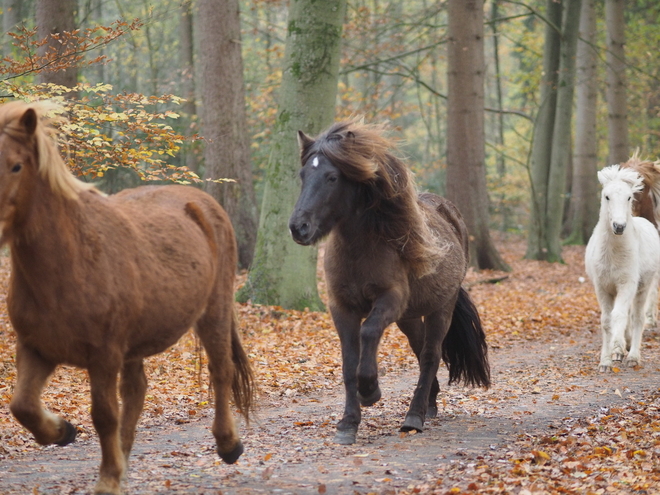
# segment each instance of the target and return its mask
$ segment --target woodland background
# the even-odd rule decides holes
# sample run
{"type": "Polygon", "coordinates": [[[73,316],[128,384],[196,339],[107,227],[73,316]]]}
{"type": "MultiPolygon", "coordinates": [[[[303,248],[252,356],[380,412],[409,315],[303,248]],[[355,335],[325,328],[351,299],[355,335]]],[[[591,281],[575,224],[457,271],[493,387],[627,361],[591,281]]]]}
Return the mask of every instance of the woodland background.
{"type": "MultiPolygon", "coordinates": [[[[339,384],[339,348],[328,314],[312,310],[323,308],[323,287],[314,249],[292,255],[312,268],[308,287],[304,295],[285,302],[279,292],[282,261],[271,246],[280,242],[286,255],[293,243],[277,222],[268,220],[268,189],[278,173],[296,189],[295,132],[286,129],[287,99],[304,98],[290,78],[312,77],[315,64],[296,66],[287,55],[308,26],[341,39],[334,84],[329,84],[330,118],[302,121],[305,132],[317,134],[333,120],[359,115],[372,122],[389,121],[420,188],[486,205],[484,218],[493,242],[472,231],[476,247],[469,277],[493,350],[574,337],[579,331],[597,331],[597,306],[590,287],[581,280],[583,248],[566,243],[584,244],[597,217],[598,193],[595,170],[626,159],[637,147],[644,158],[657,159],[660,123],[660,3],[650,0],[531,0],[527,1],[327,0],[128,1],[122,0],[3,0],[0,89],[1,100],[51,98],[62,100],[71,122],[62,128],[62,148],[75,172],[110,193],[146,182],[179,181],[208,189],[232,215],[241,251],[240,315],[244,341],[255,364],[264,396],[287,399],[339,384]],[[472,98],[478,107],[475,131],[452,143],[452,78],[458,61],[483,90],[483,97],[472,98]],[[540,138],[549,128],[546,112],[552,93],[563,93],[561,132],[540,138]],[[555,192],[561,208],[539,209],[539,183],[547,187],[555,168],[555,192]],[[477,59],[456,57],[457,40],[474,28],[477,59]],[[483,159],[468,164],[452,158],[451,146],[482,152],[483,159]],[[547,217],[561,225],[548,248],[538,232],[547,217]],[[486,187],[480,198],[464,186],[473,171],[483,175],[486,187]],[[340,13],[339,28],[328,21],[332,8],[340,13]],[[260,258],[268,258],[271,267],[255,270],[260,258]],[[576,19],[592,19],[575,33],[576,19]],[[480,283],[489,278],[502,279],[498,285],[480,283]],[[542,170],[543,157],[556,160],[542,170]],[[503,256],[479,256],[490,249],[503,256]],[[259,252],[259,236],[268,240],[259,252]],[[258,290],[263,281],[274,290],[258,290]],[[270,226],[277,237],[264,235],[270,226]],[[590,53],[584,63],[579,51],[590,53]]],[[[493,494],[535,485],[550,490],[607,492],[646,490],[658,481],[658,403],[655,395],[603,414],[582,432],[564,431],[554,437],[527,437],[505,463],[477,469],[478,487],[491,487],[493,494]]],[[[204,413],[207,401],[201,357],[191,334],[164,356],[153,361],[149,371],[152,390],[145,412],[146,422],[186,421],[204,413]]],[[[38,448],[10,417],[7,406],[14,378],[13,333],[3,305],[0,309],[0,393],[2,434],[0,456],[15,457],[38,448]]],[[[83,436],[91,434],[85,373],[65,368],[52,382],[46,402],[76,421],[83,436]]],[[[415,363],[404,342],[391,331],[380,355],[385,367],[412,372],[415,363]]],[[[473,490],[459,468],[446,474],[445,488],[454,493],[473,490]]],[[[311,61],[333,58],[319,38],[299,47],[311,61]]],[[[592,376],[596,368],[595,347],[592,359],[574,373],[592,376]]],[[[286,195],[281,217],[287,219],[296,194],[286,195]]],[[[9,264],[4,256],[0,279],[5,288],[9,264]]],[[[497,391],[487,400],[506,401],[497,391]]],[[[433,488],[411,486],[410,493],[433,488]]]]}

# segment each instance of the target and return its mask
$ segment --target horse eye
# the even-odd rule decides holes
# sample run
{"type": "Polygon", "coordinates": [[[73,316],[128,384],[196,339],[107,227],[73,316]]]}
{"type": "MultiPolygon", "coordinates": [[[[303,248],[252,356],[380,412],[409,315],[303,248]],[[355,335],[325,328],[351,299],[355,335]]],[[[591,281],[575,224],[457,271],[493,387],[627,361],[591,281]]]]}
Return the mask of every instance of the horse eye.
{"type": "Polygon", "coordinates": [[[605,196],[605,198],[608,202],[610,198],[609,197],[609,196],[605,196]]]}
{"type": "Polygon", "coordinates": [[[632,200],[631,199],[630,195],[628,198],[628,201],[632,200]]]}
{"type": "Polygon", "coordinates": [[[332,176],[328,176],[327,180],[330,182],[336,182],[337,180],[337,176],[335,175],[330,175],[332,176]]]}
{"type": "Polygon", "coordinates": [[[11,169],[12,174],[13,173],[17,173],[18,172],[22,169],[22,165],[20,163],[16,163],[11,169]]]}

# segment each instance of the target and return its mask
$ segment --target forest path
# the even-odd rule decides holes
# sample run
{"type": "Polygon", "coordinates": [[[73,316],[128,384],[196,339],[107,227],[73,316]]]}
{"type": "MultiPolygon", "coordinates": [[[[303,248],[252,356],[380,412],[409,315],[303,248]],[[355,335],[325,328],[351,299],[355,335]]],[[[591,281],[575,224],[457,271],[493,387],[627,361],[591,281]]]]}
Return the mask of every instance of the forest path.
{"type": "MultiPolygon", "coordinates": [[[[621,369],[618,373],[600,374],[596,371],[601,336],[577,331],[572,335],[545,342],[522,340],[513,347],[490,349],[493,387],[487,391],[446,386],[446,370],[440,371],[441,391],[438,418],[427,421],[424,433],[412,435],[398,433],[417,377],[414,369],[381,376],[382,400],[372,408],[365,409],[356,445],[348,446],[332,444],[335,425],[343,410],[343,389],[340,385],[326,393],[264,400],[251,427],[241,427],[246,452],[234,466],[223,465],[216,456],[210,426],[212,417],[207,411],[201,418],[184,424],[163,424],[139,428],[125,487],[127,494],[179,493],[236,494],[260,493],[285,494],[338,494],[395,493],[442,478],[443,470],[457,463],[511,463],[511,444],[523,435],[543,436],[582,419],[597,415],[608,408],[638,401],[658,388],[657,370],[660,365],[660,334],[647,331],[642,355],[646,365],[640,369],[621,369]]],[[[46,447],[0,461],[0,494],[49,494],[90,493],[94,483],[101,453],[95,435],[64,448],[46,447]]]]}

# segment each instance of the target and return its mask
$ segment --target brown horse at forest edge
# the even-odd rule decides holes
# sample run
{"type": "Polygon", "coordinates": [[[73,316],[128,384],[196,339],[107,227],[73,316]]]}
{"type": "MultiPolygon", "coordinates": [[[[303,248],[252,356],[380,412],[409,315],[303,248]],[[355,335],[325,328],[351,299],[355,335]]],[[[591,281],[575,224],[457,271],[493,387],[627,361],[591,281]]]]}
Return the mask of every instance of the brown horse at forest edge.
{"type": "Polygon", "coordinates": [[[337,426],[336,443],[354,444],[361,417],[361,406],[371,406],[382,397],[378,381],[377,350],[385,328],[394,322],[407,337],[421,367],[418,382],[401,431],[422,431],[425,418],[436,416],[439,387],[436,374],[442,357],[449,370],[449,383],[462,381],[469,385],[490,386],[490,376],[486,341],[477,310],[466,291],[461,287],[468,264],[468,233],[460,213],[452,203],[434,194],[418,194],[410,170],[396,155],[395,143],[385,136],[383,127],[349,121],[335,124],[315,139],[300,132],[302,189],[289,223],[293,239],[300,244],[310,246],[329,234],[325,255],[325,268],[330,311],[340,338],[346,399],[343,417],[337,426]]]}
{"type": "Polygon", "coordinates": [[[17,380],[10,406],[13,415],[32,433],[38,443],[65,445],[75,440],[77,428],[44,408],[39,397],[49,377],[59,363],[88,369],[91,388],[93,423],[99,437],[103,457],[95,493],[119,494],[147,387],[143,358],[167,350],[193,325],[207,353],[215,401],[215,417],[212,429],[220,457],[229,464],[236,461],[243,449],[228,401],[230,396],[247,420],[252,405],[253,381],[251,369],[239,338],[233,302],[233,290],[237,257],[233,229],[225,212],[209,195],[195,188],[182,186],[140,187],[107,197],[71,175],[57,150],[53,120],[45,115],[54,109],[52,104],[13,102],[0,107],[0,243],[10,245],[12,271],[7,302],[10,319],[17,335],[16,363],[17,380]],[[120,412],[117,399],[117,374],[123,406],[120,412]]]}

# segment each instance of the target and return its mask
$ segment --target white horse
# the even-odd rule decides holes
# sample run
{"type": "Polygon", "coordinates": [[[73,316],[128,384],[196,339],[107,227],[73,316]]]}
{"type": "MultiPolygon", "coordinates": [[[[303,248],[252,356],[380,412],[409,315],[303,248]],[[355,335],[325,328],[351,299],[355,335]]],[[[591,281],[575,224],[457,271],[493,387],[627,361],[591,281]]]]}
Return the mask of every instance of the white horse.
{"type": "Polygon", "coordinates": [[[599,371],[604,372],[612,369],[613,362],[624,362],[625,366],[634,367],[641,363],[640,349],[647,305],[655,301],[649,301],[649,295],[657,284],[660,273],[660,238],[654,226],[647,219],[632,216],[633,195],[643,187],[642,178],[635,170],[613,165],[598,171],[598,178],[603,187],[599,220],[586,248],[585,263],[587,273],[594,285],[601,312],[602,344],[599,371]]]}

